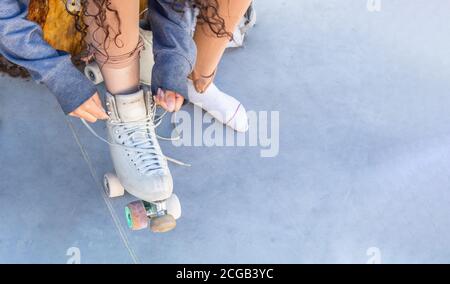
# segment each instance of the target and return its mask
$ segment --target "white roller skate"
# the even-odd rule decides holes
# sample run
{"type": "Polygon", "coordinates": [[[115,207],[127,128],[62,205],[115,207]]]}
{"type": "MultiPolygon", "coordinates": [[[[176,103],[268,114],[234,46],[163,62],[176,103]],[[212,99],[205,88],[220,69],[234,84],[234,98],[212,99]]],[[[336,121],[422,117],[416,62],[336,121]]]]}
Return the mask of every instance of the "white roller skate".
{"type": "MultiPolygon", "coordinates": [[[[136,230],[147,228],[150,219],[150,227],[153,232],[165,232],[172,229],[177,225],[175,220],[181,216],[181,207],[178,199],[173,193],[173,181],[167,162],[168,158],[164,156],[159,145],[155,129],[158,123],[155,118],[156,108],[149,90],[141,90],[133,94],[125,95],[114,95],[106,94],[106,103],[108,114],[111,118],[106,122],[107,127],[108,139],[103,141],[109,144],[112,159],[117,176],[109,173],[104,176],[104,186],[108,197],[115,197],[123,195],[125,190],[141,200],[128,204],[125,210],[128,224],[131,229],[136,230]]],[[[91,127],[86,124],[89,130],[99,137],[91,127]]]]}

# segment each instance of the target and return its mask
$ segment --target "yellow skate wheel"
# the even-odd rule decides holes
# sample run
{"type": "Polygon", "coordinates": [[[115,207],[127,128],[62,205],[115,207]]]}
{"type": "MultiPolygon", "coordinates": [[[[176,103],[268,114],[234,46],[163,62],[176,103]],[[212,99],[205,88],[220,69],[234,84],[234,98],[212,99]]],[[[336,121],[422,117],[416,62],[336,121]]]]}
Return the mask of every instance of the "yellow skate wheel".
{"type": "Polygon", "coordinates": [[[151,218],[150,224],[150,228],[152,232],[158,233],[162,233],[167,232],[175,228],[176,226],[176,221],[174,217],[172,215],[168,214],[169,215],[165,215],[157,217],[151,218]]]}

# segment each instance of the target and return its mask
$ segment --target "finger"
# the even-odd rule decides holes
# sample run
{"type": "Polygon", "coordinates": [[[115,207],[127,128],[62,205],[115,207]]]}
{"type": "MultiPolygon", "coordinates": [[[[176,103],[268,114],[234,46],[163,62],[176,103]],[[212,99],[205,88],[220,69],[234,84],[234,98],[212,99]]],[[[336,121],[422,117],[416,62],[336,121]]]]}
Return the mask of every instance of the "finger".
{"type": "Polygon", "coordinates": [[[184,101],[184,97],[178,94],[176,94],[176,100],[175,107],[175,111],[179,111],[180,110],[182,106],[184,101]]]}
{"type": "Polygon", "coordinates": [[[85,111],[89,113],[98,119],[107,120],[109,117],[106,113],[103,108],[98,106],[93,98],[91,98],[82,105],[80,109],[85,111]]]}
{"type": "Polygon", "coordinates": [[[92,98],[97,105],[98,106],[102,108],[103,109],[104,109],[100,98],[98,93],[95,93],[92,97],[92,98]]]}
{"type": "Polygon", "coordinates": [[[155,104],[159,106],[161,102],[159,95],[154,95],[153,97],[155,104]]]}
{"type": "Polygon", "coordinates": [[[165,94],[165,101],[167,106],[167,110],[170,112],[171,112],[175,111],[176,103],[176,93],[172,91],[166,91],[165,94]]]}
{"type": "Polygon", "coordinates": [[[70,116],[79,118],[79,116],[74,112],[76,111],[69,113],[68,115],[70,116]]]}
{"type": "Polygon", "coordinates": [[[160,89],[158,89],[156,97],[157,104],[167,111],[168,111],[168,108],[164,98],[164,92],[160,89]]]}
{"type": "Polygon", "coordinates": [[[95,123],[97,120],[98,119],[86,111],[82,109],[77,109],[77,110],[69,114],[69,115],[73,116],[78,117],[87,121],[91,123],[95,123]]]}
{"type": "Polygon", "coordinates": [[[97,117],[100,119],[104,119],[106,120],[110,118],[102,104],[100,97],[98,93],[95,93],[93,97],[92,98],[97,106],[101,109],[104,114],[102,117],[97,117]]]}
{"type": "Polygon", "coordinates": [[[78,110],[76,111],[75,111],[71,113],[69,113],[69,116],[75,117],[81,119],[83,119],[87,121],[92,123],[96,122],[96,121],[95,117],[89,116],[86,115],[82,113],[78,110]]]}

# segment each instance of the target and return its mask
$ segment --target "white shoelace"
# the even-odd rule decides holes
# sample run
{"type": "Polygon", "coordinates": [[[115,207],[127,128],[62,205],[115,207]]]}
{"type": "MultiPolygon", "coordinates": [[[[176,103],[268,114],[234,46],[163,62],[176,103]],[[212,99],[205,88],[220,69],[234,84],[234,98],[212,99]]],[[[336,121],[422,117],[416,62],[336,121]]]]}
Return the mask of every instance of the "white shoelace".
{"type": "Polygon", "coordinates": [[[135,156],[132,160],[139,172],[148,173],[157,170],[162,169],[164,164],[161,160],[161,158],[179,165],[190,167],[191,165],[169,157],[162,154],[160,147],[156,147],[154,140],[158,139],[171,141],[180,139],[179,137],[171,138],[167,138],[156,135],[156,128],[161,124],[162,120],[166,113],[165,111],[161,116],[156,117],[156,106],[152,105],[150,114],[144,119],[134,122],[123,123],[111,121],[110,123],[114,125],[114,134],[117,137],[126,137],[121,144],[109,141],[101,136],[83,119],[81,119],[82,122],[91,133],[97,138],[110,146],[121,147],[131,152],[135,156]]]}

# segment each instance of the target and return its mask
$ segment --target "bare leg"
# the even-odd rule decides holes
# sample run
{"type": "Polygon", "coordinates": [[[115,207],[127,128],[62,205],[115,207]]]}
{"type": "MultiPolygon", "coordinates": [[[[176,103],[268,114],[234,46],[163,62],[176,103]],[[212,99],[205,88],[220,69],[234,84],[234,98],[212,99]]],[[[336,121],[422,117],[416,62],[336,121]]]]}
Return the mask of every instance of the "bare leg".
{"type": "MultiPolygon", "coordinates": [[[[207,24],[203,23],[197,25],[196,31],[194,37],[197,47],[197,61],[192,75],[191,76],[195,83],[195,87],[198,92],[204,92],[214,79],[215,72],[223,54],[228,44],[230,39],[226,37],[218,38],[209,27],[207,24]]],[[[219,14],[225,21],[225,27],[228,32],[233,33],[233,32],[249,7],[252,1],[250,0],[217,0],[219,5],[219,14]]]]}
{"type": "MultiPolygon", "coordinates": [[[[188,94],[190,102],[200,107],[211,114],[218,121],[229,126],[236,131],[243,132],[247,131],[249,127],[247,114],[243,105],[235,98],[219,90],[213,83],[217,67],[230,39],[227,37],[218,37],[211,29],[207,23],[198,23],[194,37],[197,47],[197,60],[193,71],[188,81],[188,94]]],[[[218,14],[225,20],[225,28],[228,33],[232,33],[235,30],[251,3],[251,0],[217,0],[219,6],[218,14]]]]}
{"type": "MultiPolygon", "coordinates": [[[[135,92],[139,87],[139,0],[110,0],[109,9],[106,9],[106,17],[104,23],[99,23],[94,16],[86,16],[85,21],[88,26],[87,40],[90,47],[93,51],[94,56],[101,69],[102,74],[105,80],[107,90],[112,94],[123,94],[135,92]]],[[[103,7],[97,7],[93,0],[88,0],[88,4],[87,11],[88,15],[97,15],[99,12],[99,8],[104,9],[103,7]]]]}

